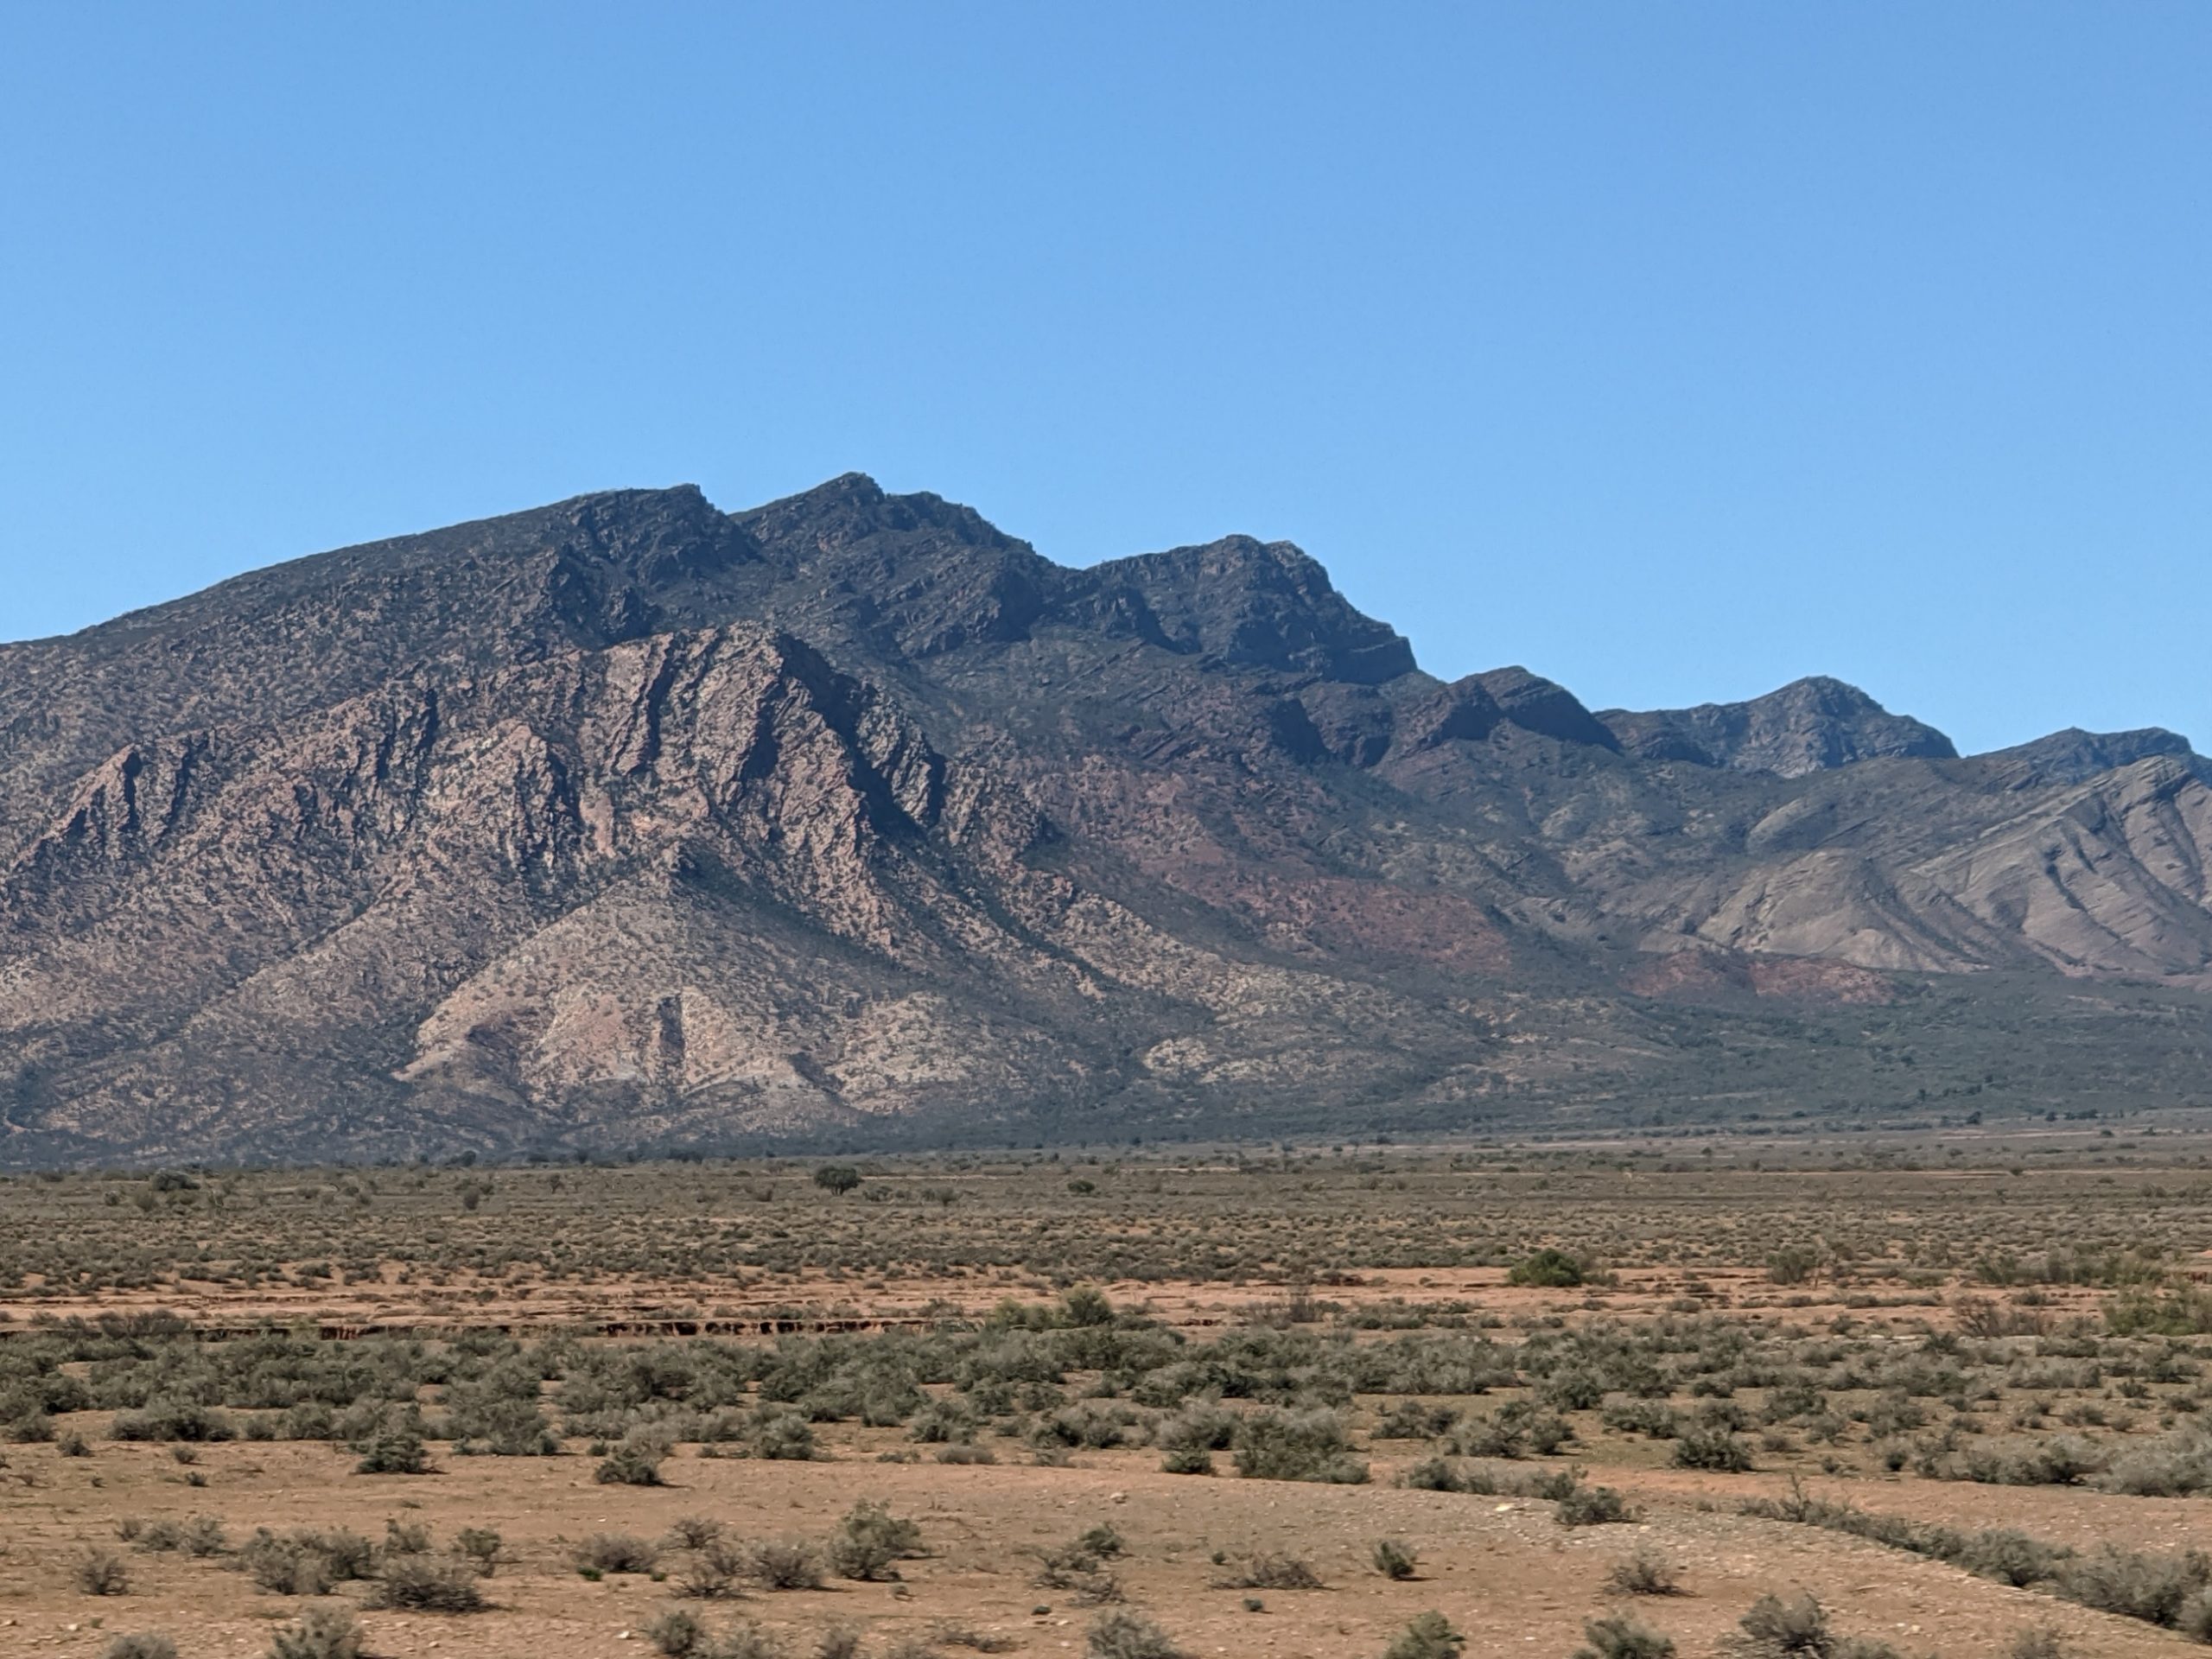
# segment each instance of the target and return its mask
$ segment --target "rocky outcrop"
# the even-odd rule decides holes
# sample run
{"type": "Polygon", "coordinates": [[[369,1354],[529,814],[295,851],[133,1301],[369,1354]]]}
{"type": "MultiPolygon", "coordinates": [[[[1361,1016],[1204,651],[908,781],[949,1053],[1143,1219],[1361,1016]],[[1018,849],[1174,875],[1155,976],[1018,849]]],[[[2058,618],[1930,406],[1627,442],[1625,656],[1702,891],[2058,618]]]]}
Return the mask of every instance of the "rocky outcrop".
{"type": "Polygon", "coordinates": [[[1615,734],[1566,689],[1518,665],[1474,675],[1471,679],[1497,708],[1503,718],[1518,728],[1565,742],[1617,751],[1620,746],[1615,734]]]}
{"type": "Polygon", "coordinates": [[[774,607],[804,631],[861,640],[881,656],[928,658],[973,645],[1003,644],[1026,638],[1046,608],[1058,571],[1022,543],[1000,533],[972,510],[927,494],[889,497],[873,480],[855,473],[798,497],[738,516],[732,521],[777,564],[789,590],[774,607]]]}
{"type": "Polygon", "coordinates": [[[1644,712],[1608,710],[1598,716],[1625,753],[1643,760],[1676,760],[1792,778],[1881,757],[1955,758],[1955,749],[1942,734],[1916,720],[1890,714],[1859,689],[1834,679],[1816,677],[1803,679],[1745,702],[1707,704],[1687,709],[1644,712]]]}
{"type": "Polygon", "coordinates": [[[2078,784],[2153,756],[2169,757],[2192,766],[2202,775],[2207,768],[2201,757],[2196,757],[2186,737],[2162,728],[2154,728],[2102,734],[2071,728],[2026,744],[1976,757],[1975,767],[2005,788],[2018,790],[2078,784]]]}
{"type": "Polygon", "coordinates": [[[1290,543],[1262,543],[1247,537],[1230,537],[1214,543],[1112,562],[1077,575],[1066,584],[1065,613],[1073,620],[1126,616],[1135,635],[1174,652],[1207,657],[1225,664],[1281,671],[1363,685],[1379,684],[1414,671],[1408,642],[1388,626],[1362,614],[1337,593],[1322,567],[1290,543]]]}

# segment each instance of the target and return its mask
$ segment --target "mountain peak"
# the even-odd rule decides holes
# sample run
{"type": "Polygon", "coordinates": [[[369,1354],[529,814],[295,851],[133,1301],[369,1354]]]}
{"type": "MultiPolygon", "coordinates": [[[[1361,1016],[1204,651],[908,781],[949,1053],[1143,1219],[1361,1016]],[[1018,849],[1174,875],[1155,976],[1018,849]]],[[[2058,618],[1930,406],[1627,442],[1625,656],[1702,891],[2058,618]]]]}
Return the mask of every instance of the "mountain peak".
{"type": "Polygon", "coordinates": [[[804,492],[733,515],[734,521],[790,566],[803,563],[817,556],[864,543],[877,544],[885,537],[923,537],[933,546],[1027,550],[1025,545],[1001,531],[973,509],[929,493],[887,493],[868,474],[847,473],[804,492]]]}
{"type": "Polygon", "coordinates": [[[1911,717],[1892,715],[1859,687],[1831,677],[1811,675],[1748,702],[1705,704],[1685,709],[1649,711],[1606,710],[1597,716],[1618,739],[1624,753],[1646,760],[1676,760],[1725,769],[1796,777],[1880,757],[1956,758],[1956,749],[1942,733],[1911,717]]]}
{"type": "Polygon", "coordinates": [[[1759,698],[1750,700],[1753,705],[1779,703],[1815,707],[1834,714],[1886,713],[1879,703],[1859,687],[1834,677],[1811,674],[1796,679],[1759,698]]]}
{"type": "Polygon", "coordinates": [[[1285,670],[1357,684],[1379,684],[1414,671],[1411,645],[1392,628],[1357,610],[1335,589],[1325,568],[1294,543],[1233,534],[1208,543],[1109,562],[1074,575],[1070,587],[1084,601],[1140,612],[1153,625],[1145,631],[1176,651],[1213,657],[1230,664],[1285,670]]]}
{"type": "Polygon", "coordinates": [[[2049,784],[2075,784],[2154,756],[2172,757],[2206,766],[2195,753],[2188,739],[2169,729],[2155,727],[2114,733],[2096,733],[2070,727],[2021,745],[1974,757],[1977,764],[2002,770],[2012,787],[2049,784]]]}
{"type": "Polygon", "coordinates": [[[822,509],[841,504],[866,506],[879,505],[887,499],[886,492],[871,475],[861,471],[849,471],[792,495],[777,499],[759,511],[802,504],[822,509]]]}
{"type": "Polygon", "coordinates": [[[710,576],[760,556],[749,538],[693,484],[661,490],[608,492],[563,504],[575,534],[564,539],[574,552],[628,573],[649,587],[710,576]]]}
{"type": "Polygon", "coordinates": [[[1459,683],[1478,685],[1496,704],[1505,720],[1525,729],[1563,741],[1618,750],[1618,738],[1567,689],[1517,664],[1470,676],[1459,683]]]}

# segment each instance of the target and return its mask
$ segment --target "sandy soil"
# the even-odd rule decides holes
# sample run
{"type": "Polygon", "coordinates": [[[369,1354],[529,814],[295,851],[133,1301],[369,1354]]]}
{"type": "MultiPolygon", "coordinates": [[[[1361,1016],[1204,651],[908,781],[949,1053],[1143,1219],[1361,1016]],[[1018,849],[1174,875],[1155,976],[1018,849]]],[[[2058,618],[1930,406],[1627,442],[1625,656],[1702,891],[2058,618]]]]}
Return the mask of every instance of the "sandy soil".
{"type": "MultiPolygon", "coordinates": [[[[1090,1453],[1069,1467],[879,1464],[897,1431],[828,1432],[837,1461],[807,1464],[682,1458],[663,1490],[594,1485],[592,1459],[439,1459],[439,1472],[417,1478],[354,1476],[346,1456],[318,1444],[210,1446],[199,1454],[200,1488],[162,1447],[98,1444],[91,1459],[62,1459],[48,1446],[10,1448],[0,1516],[0,1653],[98,1654],[113,1632],[157,1628],[175,1637],[184,1656],[258,1655],[299,1603],[263,1592],[219,1561],[130,1553],[131,1594],[95,1599],[69,1586],[70,1569],[89,1546],[113,1546],[116,1519],[220,1516],[235,1542],[257,1526],[342,1526],[378,1535],[387,1517],[429,1524],[442,1540],[463,1525],[497,1528],[509,1558],[486,1586],[496,1609],[468,1617],[365,1613],[372,1652],[546,1659],[644,1654],[643,1627],[671,1599],[670,1586],[623,1575],[590,1583],[568,1566],[567,1544],[596,1530],[659,1536],[680,1516],[709,1515],[743,1538],[823,1537],[856,1498],[878,1498],[920,1522],[930,1556],[905,1565],[902,1580],[691,1605],[716,1619],[741,1611],[790,1634],[803,1654],[817,1632],[838,1619],[865,1626],[875,1648],[950,1621],[1008,1638],[1021,1653],[1080,1652],[1093,1611],[1033,1586],[1035,1552],[1109,1521],[1130,1541],[1122,1573],[1130,1602],[1151,1611],[1192,1652],[1324,1659],[1376,1653],[1414,1613],[1437,1608],[1471,1636],[1471,1653],[1569,1654],[1586,1619],[1618,1605],[1603,1582],[1610,1566],[1639,1543],[1655,1544],[1681,1566],[1688,1594],[1637,1604],[1689,1655],[1717,1651],[1758,1594],[1802,1586],[1815,1592],[1846,1632],[1885,1637],[1909,1653],[1993,1654],[2027,1625],[2051,1625],[2082,1656],[2148,1653],[2187,1645],[2173,1636],[1843,1536],[1732,1514],[1734,1498],[1777,1482],[1659,1471],[1606,1471],[1643,1509],[1641,1523],[1567,1530],[1545,1503],[1395,1490],[1381,1461],[1375,1485],[1351,1489],[1164,1475],[1152,1452],[1090,1453]],[[1310,1560],[1330,1586],[1316,1592],[1261,1592],[1264,1611],[1245,1611],[1246,1592],[1216,1587],[1215,1554],[1289,1553],[1310,1560]],[[1421,1551],[1421,1578],[1392,1584],[1367,1565],[1375,1539],[1398,1536],[1421,1551]]],[[[1916,1484],[1912,1513],[1965,1525],[2019,1524],[2054,1539],[2172,1547],[2207,1541],[2202,1502],[1916,1484]]],[[[1882,1489],[1860,1483],[1853,1495],[1881,1509],[1882,1489]]]]}

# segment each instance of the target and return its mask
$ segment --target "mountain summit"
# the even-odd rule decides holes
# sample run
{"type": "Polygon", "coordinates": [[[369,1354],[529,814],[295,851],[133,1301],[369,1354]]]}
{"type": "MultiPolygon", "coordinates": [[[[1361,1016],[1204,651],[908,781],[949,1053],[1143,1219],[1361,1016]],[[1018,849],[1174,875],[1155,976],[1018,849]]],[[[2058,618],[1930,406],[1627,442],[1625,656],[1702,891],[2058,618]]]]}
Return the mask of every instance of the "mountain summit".
{"type": "Polygon", "coordinates": [[[1518,666],[1440,682],[1295,546],[1236,537],[1077,569],[1056,565],[964,506],[848,475],[781,502],[725,514],[693,488],[620,492],[296,561],[64,638],[0,649],[0,1160],[230,1159],[822,1142],[898,1144],[1122,1134],[1328,1133],[1692,1121],[1748,1113],[1872,1115],[2196,1098],[2212,1052],[2212,768],[2171,733],[2068,734],[1980,758],[1838,681],[1808,678],[1750,702],[1594,715],[1567,689],[1518,666]]]}
{"type": "Polygon", "coordinates": [[[1942,733],[1914,719],[1891,715],[1859,689],[1828,677],[1809,677],[1747,702],[1641,713],[1611,709],[1599,716],[1628,753],[1647,760],[1681,760],[1704,766],[1768,772],[1787,779],[1881,757],[1957,758],[1953,744],[1942,733]]]}

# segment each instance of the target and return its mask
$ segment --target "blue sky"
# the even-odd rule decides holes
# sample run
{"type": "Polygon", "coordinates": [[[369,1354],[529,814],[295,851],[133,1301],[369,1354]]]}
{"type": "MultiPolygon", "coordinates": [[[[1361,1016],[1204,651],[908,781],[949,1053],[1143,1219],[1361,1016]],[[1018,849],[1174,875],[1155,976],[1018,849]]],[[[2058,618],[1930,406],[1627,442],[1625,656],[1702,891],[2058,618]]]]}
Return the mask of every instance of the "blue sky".
{"type": "Polygon", "coordinates": [[[0,25],[0,639],[64,631],[279,558],[613,486],[696,481],[726,507],[753,504],[850,469],[962,499],[1067,563],[1245,531],[1299,541],[1444,675],[1522,661],[1600,705],[1661,706],[1755,694],[1808,671],[1835,673],[1984,748],[2060,727],[2169,724],[2212,743],[2212,8],[2199,4],[1262,4],[8,6],[0,25]]]}

